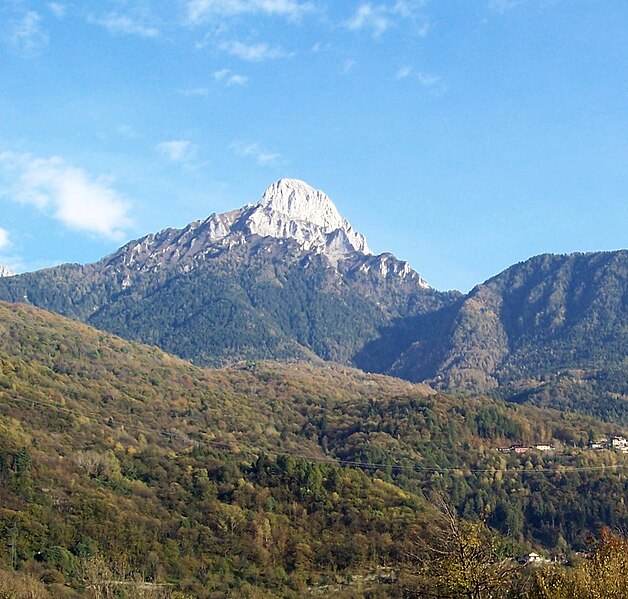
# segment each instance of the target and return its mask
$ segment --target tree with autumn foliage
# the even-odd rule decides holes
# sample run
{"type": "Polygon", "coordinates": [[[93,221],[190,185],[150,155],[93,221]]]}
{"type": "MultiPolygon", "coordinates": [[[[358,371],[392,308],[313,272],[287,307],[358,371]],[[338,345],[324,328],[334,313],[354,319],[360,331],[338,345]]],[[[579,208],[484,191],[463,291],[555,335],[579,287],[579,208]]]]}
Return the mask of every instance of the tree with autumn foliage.
{"type": "Polygon", "coordinates": [[[442,496],[438,495],[432,499],[435,510],[433,520],[415,531],[413,547],[410,557],[411,565],[405,577],[404,588],[406,596],[447,598],[486,599],[506,596],[521,568],[515,561],[503,555],[501,550],[502,541],[482,520],[470,521],[461,519],[456,511],[442,496]]]}
{"type": "Polygon", "coordinates": [[[531,599],[567,599],[576,597],[580,599],[626,599],[628,595],[628,537],[614,532],[608,529],[603,529],[599,540],[595,541],[591,552],[584,560],[572,568],[557,566],[540,569],[536,572],[532,586],[527,595],[531,599]]]}

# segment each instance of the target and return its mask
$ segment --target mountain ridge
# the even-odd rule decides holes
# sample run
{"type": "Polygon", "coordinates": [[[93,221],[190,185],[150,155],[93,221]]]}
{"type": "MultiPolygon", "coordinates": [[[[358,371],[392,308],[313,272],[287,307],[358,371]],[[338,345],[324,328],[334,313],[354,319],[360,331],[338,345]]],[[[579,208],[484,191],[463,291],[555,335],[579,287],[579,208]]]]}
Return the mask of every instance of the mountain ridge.
{"type": "Polygon", "coordinates": [[[338,212],[328,196],[295,179],[283,179],[270,186],[257,204],[209,217],[180,229],[167,229],[131,242],[100,261],[89,265],[66,265],[0,280],[0,300],[32,303],[137,341],[153,344],[200,365],[223,366],[245,359],[328,360],[430,384],[437,388],[497,394],[505,398],[551,405],[576,405],[566,396],[577,397],[578,408],[604,418],[628,423],[628,301],[628,250],[537,256],[512,266],[466,293],[434,291],[408,264],[389,253],[372,255],[365,240],[338,212]],[[578,369],[593,373],[575,394],[559,373],[578,369]]]}
{"type": "MultiPolygon", "coordinates": [[[[373,255],[363,235],[355,231],[349,222],[341,217],[336,207],[327,195],[296,179],[281,179],[267,188],[258,203],[223,213],[215,213],[202,220],[195,221],[181,229],[166,229],[130,242],[105,259],[112,265],[122,255],[123,265],[139,269],[156,270],[166,263],[171,265],[175,262],[182,261],[188,269],[193,267],[194,261],[244,243],[252,236],[294,240],[304,252],[310,250],[325,255],[335,267],[340,260],[360,255],[367,257],[373,255]]],[[[409,276],[411,269],[406,264],[402,276],[409,276]]],[[[422,286],[428,286],[421,278],[415,275],[422,286]]]]}
{"type": "Polygon", "coordinates": [[[224,365],[243,358],[309,359],[315,356],[347,363],[365,342],[377,335],[377,328],[397,316],[428,310],[451,300],[451,296],[432,290],[408,264],[387,253],[373,256],[364,238],[340,215],[328,196],[297,180],[282,179],[269,187],[258,203],[192,223],[182,229],[166,229],[131,242],[96,263],[85,265],[64,265],[32,273],[26,273],[0,284],[0,297],[9,301],[25,301],[136,340],[156,344],[182,357],[213,366],[224,365]]]}

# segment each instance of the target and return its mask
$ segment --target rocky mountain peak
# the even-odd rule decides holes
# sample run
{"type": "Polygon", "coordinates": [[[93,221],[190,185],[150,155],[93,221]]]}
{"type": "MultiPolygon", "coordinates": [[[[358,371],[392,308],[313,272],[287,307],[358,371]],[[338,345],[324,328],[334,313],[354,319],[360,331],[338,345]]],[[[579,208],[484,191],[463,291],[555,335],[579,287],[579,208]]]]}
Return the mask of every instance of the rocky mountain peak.
{"type": "Polygon", "coordinates": [[[353,252],[370,255],[371,253],[364,237],[353,229],[349,222],[341,217],[336,207],[326,194],[297,179],[281,179],[267,188],[261,199],[245,217],[245,227],[250,233],[265,237],[288,238],[295,240],[306,250],[312,249],[328,255],[333,261],[353,252]]]}
{"type": "Polygon", "coordinates": [[[334,204],[326,194],[297,179],[282,179],[268,187],[257,206],[261,209],[270,210],[282,215],[291,220],[304,221],[316,225],[326,232],[330,232],[343,227],[344,222],[334,204]]]}
{"type": "Polygon", "coordinates": [[[5,266],[0,264],[0,277],[7,277],[15,275],[16,273],[12,271],[12,270],[5,266]]]}
{"type": "Polygon", "coordinates": [[[333,266],[346,259],[373,256],[364,237],[353,229],[350,223],[341,217],[335,205],[326,194],[297,179],[281,179],[268,187],[257,204],[250,204],[230,212],[213,214],[206,219],[194,222],[183,229],[168,229],[129,243],[106,261],[112,264],[122,262],[125,267],[140,271],[159,270],[175,265],[187,271],[208,256],[228,251],[234,247],[244,247],[256,238],[288,239],[295,242],[302,250],[324,255],[333,266]]]}

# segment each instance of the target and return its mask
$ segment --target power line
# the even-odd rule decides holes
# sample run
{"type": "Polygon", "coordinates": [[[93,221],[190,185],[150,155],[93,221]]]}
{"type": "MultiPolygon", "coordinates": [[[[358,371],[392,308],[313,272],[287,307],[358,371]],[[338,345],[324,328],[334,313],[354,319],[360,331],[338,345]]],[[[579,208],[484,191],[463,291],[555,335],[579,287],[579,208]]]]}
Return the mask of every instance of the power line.
{"type": "MultiPolygon", "coordinates": [[[[308,456],[294,452],[250,447],[238,448],[240,453],[247,453],[256,457],[262,454],[271,455],[277,457],[292,457],[311,462],[374,470],[391,470],[397,472],[431,473],[436,474],[442,473],[485,474],[520,474],[524,475],[547,474],[561,474],[569,472],[576,472],[614,470],[628,469],[628,463],[594,466],[562,466],[558,463],[556,468],[535,468],[531,469],[519,468],[508,469],[488,468],[469,468],[464,465],[449,467],[429,466],[367,462],[331,457],[308,456]]],[[[131,430],[143,434],[163,436],[172,439],[178,436],[191,446],[208,445],[214,447],[233,450],[233,444],[210,439],[204,440],[193,440],[188,434],[146,428],[131,424],[124,424],[124,430],[131,430]]],[[[41,406],[71,415],[76,415],[75,411],[64,406],[36,400],[16,397],[5,397],[6,400],[18,403],[41,406]]],[[[109,425],[102,415],[81,413],[82,417],[95,423],[103,425],[109,425]]]]}

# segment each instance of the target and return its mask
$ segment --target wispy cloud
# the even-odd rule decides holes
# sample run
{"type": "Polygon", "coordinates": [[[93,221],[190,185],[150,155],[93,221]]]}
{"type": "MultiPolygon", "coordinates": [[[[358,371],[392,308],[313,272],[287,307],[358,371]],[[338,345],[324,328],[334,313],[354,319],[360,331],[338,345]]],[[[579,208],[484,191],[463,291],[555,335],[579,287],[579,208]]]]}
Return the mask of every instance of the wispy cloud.
{"type": "Polygon", "coordinates": [[[94,178],[83,170],[68,163],[60,157],[35,158],[27,154],[18,154],[3,151],[0,155],[0,164],[14,180],[9,199],[34,206],[42,212],[50,215],[70,229],[92,233],[112,239],[120,239],[124,234],[124,230],[132,225],[131,219],[128,215],[129,205],[111,186],[109,182],[101,178],[94,178]]]}
{"type": "Polygon", "coordinates": [[[521,4],[521,0],[488,0],[488,5],[489,9],[500,13],[504,13],[512,9],[521,4]]]}
{"type": "Polygon", "coordinates": [[[61,3],[57,2],[51,2],[47,4],[48,8],[52,13],[55,17],[60,19],[65,16],[67,10],[67,6],[61,3]]]}
{"type": "Polygon", "coordinates": [[[279,16],[297,20],[301,18],[306,14],[315,11],[313,2],[299,2],[295,0],[188,0],[186,7],[186,16],[188,23],[195,25],[199,24],[214,16],[234,16],[244,14],[259,14],[271,16],[279,16]]]}
{"type": "Polygon", "coordinates": [[[385,32],[391,26],[392,22],[390,15],[390,9],[383,5],[379,5],[375,6],[367,2],[359,6],[355,14],[347,23],[348,28],[355,31],[357,30],[370,29],[377,37],[385,32]]]}
{"type": "Polygon", "coordinates": [[[423,87],[431,88],[441,82],[441,78],[438,76],[420,72],[416,74],[418,80],[423,87]]]}
{"type": "Polygon", "coordinates": [[[268,60],[274,60],[292,56],[279,47],[270,47],[264,43],[249,45],[236,41],[234,42],[226,42],[220,45],[220,49],[243,60],[251,62],[260,62],[268,60]]]}
{"type": "Polygon", "coordinates": [[[415,70],[415,68],[409,65],[404,65],[396,71],[395,78],[398,81],[405,80],[409,82],[416,82],[432,96],[437,97],[443,96],[447,91],[447,87],[440,76],[425,72],[415,70]]]}
{"type": "Polygon", "coordinates": [[[247,85],[249,80],[248,77],[242,75],[234,74],[235,75],[231,75],[227,81],[227,85],[230,86],[236,85],[238,86],[242,86],[247,85]]]}
{"type": "Polygon", "coordinates": [[[333,46],[329,42],[325,43],[317,42],[312,46],[311,51],[314,53],[319,53],[327,51],[333,46]]]}
{"type": "Polygon", "coordinates": [[[239,156],[253,158],[259,165],[266,166],[276,165],[281,157],[280,153],[268,151],[262,148],[259,143],[235,142],[230,145],[230,149],[239,156]]]}
{"type": "Polygon", "coordinates": [[[170,140],[159,143],[155,148],[171,162],[188,162],[194,159],[197,148],[190,140],[170,140]]]}
{"type": "Polygon", "coordinates": [[[222,69],[214,73],[214,80],[222,82],[228,87],[233,86],[243,86],[248,84],[249,78],[243,75],[237,74],[232,72],[228,69],[222,69]]]}
{"type": "Polygon", "coordinates": [[[348,74],[355,66],[357,64],[355,60],[351,59],[347,59],[343,62],[342,67],[342,73],[344,74],[348,74]]]}
{"type": "Polygon", "coordinates": [[[425,37],[429,29],[429,21],[426,16],[422,14],[420,9],[424,6],[426,0],[398,0],[393,3],[384,3],[362,2],[358,7],[353,16],[346,21],[346,26],[353,31],[369,31],[377,38],[397,24],[401,20],[407,20],[412,23],[416,34],[420,37],[425,37]]]}
{"type": "Polygon", "coordinates": [[[89,22],[102,26],[114,35],[129,35],[147,38],[155,38],[159,36],[159,31],[157,28],[150,26],[139,20],[127,15],[123,15],[116,13],[111,13],[106,16],[101,18],[91,17],[89,22]]]}
{"type": "Polygon", "coordinates": [[[8,231],[5,229],[0,227],[0,250],[7,248],[10,244],[8,231]]]}
{"type": "Polygon", "coordinates": [[[176,92],[183,96],[192,97],[205,97],[209,96],[210,92],[210,88],[200,87],[193,88],[181,89],[176,92]]]}
{"type": "Polygon", "coordinates": [[[49,39],[48,35],[42,28],[42,18],[40,14],[34,11],[27,11],[19,21],[14,22],[9,35],[9,40],[14,49],[27,55],[33,55],[38,54],[41,50],[47,46],[49,39]]]}
{"type": "Polygon", "coordinates": [[[403,66],[397,71],[395,79],[400,80],[401,80],[406,78],[410,76],[413,70],[413,67],[409,66],[403,66]]]}
{"type": "Polygon", "coordinates": [[[10,232],[0,226],[0,270],[4,267],[8,269],[11,273],[18,272],[23,269],[23,262],[20,256],[6,254],[5,251],[10,249],[13,245],[10,238],[10,232]]]}

